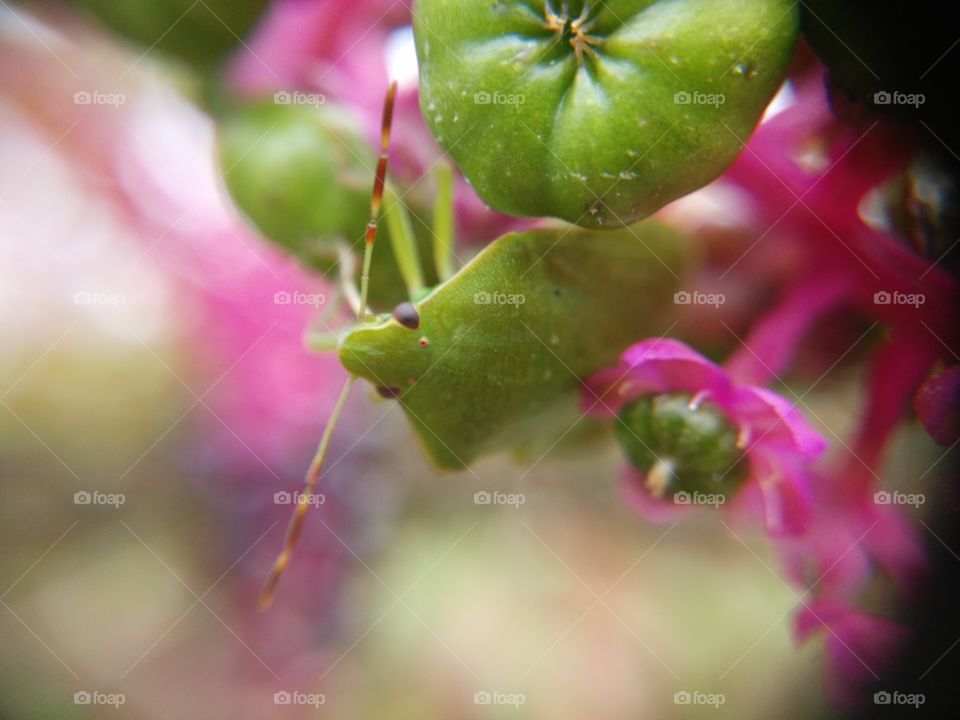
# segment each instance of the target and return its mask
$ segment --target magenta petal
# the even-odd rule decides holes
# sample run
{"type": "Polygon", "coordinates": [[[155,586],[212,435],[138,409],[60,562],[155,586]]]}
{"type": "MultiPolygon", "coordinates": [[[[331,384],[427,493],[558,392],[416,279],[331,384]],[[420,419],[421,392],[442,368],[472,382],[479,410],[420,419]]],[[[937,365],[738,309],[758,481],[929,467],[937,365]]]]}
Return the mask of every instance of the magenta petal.
{"type": "Polygon", "coordinates": [[[805,555],[812,564],[818,593],[846,597],[851,597],[861,590],[871,576],[874,568],[866,551],[862,545],[862,534],[866,529],[854,528],[860,531],[854,532],[838,518],[823,527],[819,527],[811,535],[809,547],[805,548],[805,555]]]}
{"type": "Polygon", "coordinates": [[[644,394],[674,392],[688,392],[692,394],[705,391],[722,403],[731,390],[731,384],[723,370],[681,342],[660,338],[646,340],[632,346],[624,352],[618,365],[601,371],[592,376],[587,383],[588,390],[583,399],[585,405],[589,410],[603,404],[600,414],[614,412],[625,403],[644,394]]]}
{"type": "Polygon", "coordinates": [[[621,362],[631,368],[631,378],[642,379],[657,386],[664,392],[682,391],[697,392],[705,390],[718,394],[724,394],[730,389],[730,382],[722,369],[683,343],[678,341],[667,339],[651,339],[636,344],[629,348],[622,354],[621,362]]]}
{"type": "Polygon", "coordinates": [[[955,365],[926,380],[917,392],[914,401],[915,412],[923,425],[932,438],[941,445],[951,445],[960,440],[960,365],[955,365]]]}
{"type": "Polygon", "coordinates": [[[810,425],[802,414],[789,401],[773,392],[757,387],[744,387],[739,389],[730,409],[738,422],[748,424],[751,431],[748,447],[757,446],[793,453],[812,461],[827,449],[827,443],[823,436],[810,425]]]}
{"type": "Polygon", "coordinates": [[[590,377],[584,385],[584,390],[581,394],[581,403],[585,412],[597,417],[611,417],[617,414],[626,402],[641,395],[658,393],[662,390],[656,383],[635,376],[631,368],[622,363],[599,371],[590,377]]]}
{"type": "Polygon", "coordinates": [[[789,463],[785,463],[761,449],[751,454],[751,481],[739,490],[730,506],[730,511],[736,523],[762,518],[766,532],[773,537],[796,536],[808,529],[811,519],[811,493],[806,475],[789,463]]]}
{"type": "Polygon", "coordinates": [[[899,649],[906,637],[906,630],[887,619],[869,615],[842,603],[830,600],[819,600],[805,605],[799,612],[795,620],[796,635],[802,642],[821,627],[825,630],[825,643],[828,662],[827,677],[828,696],[835,705],[852,706],[862,699],[864,690],[882,676],[896,658],[899,649]]]}
{"type": "Polygon", "coordinates": [[[890,573],[899,587],[906,593],[915,592],[923,585],[922,580],[929,567],[922,544],[901,508],[890,506],[877,506],[876,511],[876,524],[863,541],[871,556],[890,573]]]}
{"type": "Polygon", "coordinates": [[[643,487],[644,475],[632,467],[628,467],[621,473],[621,496],[626,505],[651,522],[662,524],[674,522],[690,514],[696,506],[673,503],[668,499],[657,499],[653,497],[643,487]]]}
{"type": "Polygon", "coordinates": [[[842,274],[825,272],[819,267],[815,272],[799,281],[785,293],[776,306],[762,317],[754,326],[740,348],[724,364],[724,368],[735,381],[741,384],[764,385],[788,370],[801,344],[815,322],[821,315],[838,305],[849,294],[848,281],[842,274]]]}

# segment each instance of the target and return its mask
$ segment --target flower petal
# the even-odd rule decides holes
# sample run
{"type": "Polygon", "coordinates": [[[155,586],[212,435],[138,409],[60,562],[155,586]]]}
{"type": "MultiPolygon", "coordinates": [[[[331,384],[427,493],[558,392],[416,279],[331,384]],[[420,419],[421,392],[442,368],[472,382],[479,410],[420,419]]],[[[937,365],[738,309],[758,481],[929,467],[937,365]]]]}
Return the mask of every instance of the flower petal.
{"type": "Polygon", "coordinates": [[[705,391],[721,404],[731,390],[731,384],[726,374],[721,368],[679,341],[661,338],[644,340],[630,347],[622,354],[620,362],[615,366],[601,371],[592,376],[587,383],[589,392],[584,395],[584,404],[588,409],[595,405],[598,397],[604,406],[599,414],[611,414],[631,400],[646,394],[674,392],[688,392],[692,394],[705,391]]]}
{"type": "Polygon", "coordinates": [[[751,434],[748,442],[751,447],[755,445],[796,454],[808,460],[814,460],[826,450],[828,444],[821,434],[811,426],[800,412],[789,401],[777,394],[762,388],[749,386],[739,388],[730,408],[734,417],[740,422],[748,424],[751,434]]]}
{"type": "Polygon", "coordinates": [[[954,444],[960,437],[960,365],[956,365],[926,380],[917,392],[914,401],[915,412],[928,433],[937,443],[945,446],[954,444]]]}
{"type": "Polygon", "coordinates": [[[689,515],[694,510],[695,506],[688,504],[673,503],[670,498],[658,499],[652,496],[644,487],[644,474],[634,468],[627,466],[621,475],[621,495],[624,503],[640,515],[654,523],[663,524],[674,522],[689,515]]]}
{"type": "Polygon", "coordinates": [[[785,463],[763,450],[751,454],[751,480],[736,495],[730,507],[730,511],[736,522],[761,518],[767,533],[772,537],[797,536],[805,532],[810,527],[812,510],[811,492],[806,474],[792,462],[785,463]]]}
{"type": "Polygon", "coordinates": [[[828,695],[834,704],[849,707],[857,705],[871,684],[891,666],[907,635],[906,630],[892,621],[865,613],[857,609],[833,600],[821,599],[804,605],[795,618],[795,633],[799,641],[804,641],[821,628],[826,630],[825,643],[829,666],[826,679],[828,695]]]}

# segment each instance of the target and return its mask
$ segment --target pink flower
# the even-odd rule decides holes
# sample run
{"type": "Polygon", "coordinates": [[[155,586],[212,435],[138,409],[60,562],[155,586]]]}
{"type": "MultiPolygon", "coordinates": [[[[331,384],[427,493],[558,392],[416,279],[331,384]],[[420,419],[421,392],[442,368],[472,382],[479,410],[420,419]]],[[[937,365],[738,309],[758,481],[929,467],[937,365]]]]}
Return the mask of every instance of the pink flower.
{"type": "Polygon", "coordinates": [[[895,639],[905,633],[890,621],[869,617],[856,610],[856,602],[880,568],[908,595],[918,588],[927,564],[914,528],[900,509],[876,499],[884,454],[893,433],[911,402],[931,437],[947,445],[956,440],[957,371],[929,377],[940,362],[952,363],[960,344],[956,311],[960,304],[960,286],[950,274],[883,227],[866,221],[862,210],[870,194],[904,168],[916,145],[909,132],[880,123],[855,128],[842,124],[830,112],[823,90],[821,67],[791,81],[794,103],[758,127],[735,164],[723,179],[748,198],[750,221],[757,239],[725,264],[720,280],[740,266],[738,285],[782,285],[777,303],[752,322],[746,342],[725,362],[726,373],[741,383],[766,385],[790,370],[802,346],[820,352],[825,375],[864,338],[853,334],[835,354],[822,355],[822,334],[810,336],[816,322],[837,309],[852,311],[887,328],[887,337],[867,361],[864,403],[853,438],[839,439],[830,461],[803,475],[809,519],[801,532],[776,537],[776,547],[791,579],[815,598],[797,619],[800,640],[824,630],[830,666],[829,689],[835,699],[848,699],[864,681],[874,680],[897,653],[895,639]]]}
{"type": "Polygon", "coordinates": [[[940,373],[929,378],[918,391],[914,400],[914,407],[918,417],[932,438],[941,445],[954,445],[960,438],[960,365],[955,365],[940,373]]]}
{"type": "MultiPolygon", "coordinates": [[[[714,487],[728,485],[734,493],[732,509],[736,515],[761,516],[769,532],[775,535],[800,533],[809,523],[810,503],[806,468],[827,448],[824,440],[787,400],[761,387],[737,383],[728,372],[676,340],[662,339],[642,341],[624,352],[618,365],[597,373],[588,380],[584,403],[599,415],[621,414],[638,398],[680,395],[686,400],[691,417],[701,413],[716,413],[719,424],[712,435],[727,434],[726,448],[716,454],[717,466],[707,469],[714,487]],[[728,439],[737,438],[732,448],[728,439]]],[[[698,458],[677,456],[670,442],[663,442],[663,431],[647,433],[632,427],[631,434],[656,461],[650,468],[629,467],[624,474],[624,491],[628,502],[653,519],[669,518],[692,509],[698,490],[684,485],[684,466],[698,458]],[[675,495],[671,504],[662,484],[675,495]]],[[[709,438],[687,455],[716,451],[709,438]]],[[[689,477],[702,477],[704,468],[699,467],[689,477]]],[[[655,407],[646,421],[657,423],[655,407]]]]}
{"type": "Polygon", "coordinates": [[[828,668],[825,674],[828,697],[835,706],[855,706],[861,702],[863,689],[879,680],[890,668],[892,660],[907,637],[906,631],[892,621],[865,613],[849,605],[833,601],[819,600],[804,604],[795,617],[795,636],[798,642],[804,642],[820,631],[824,632],[828,668]]]}

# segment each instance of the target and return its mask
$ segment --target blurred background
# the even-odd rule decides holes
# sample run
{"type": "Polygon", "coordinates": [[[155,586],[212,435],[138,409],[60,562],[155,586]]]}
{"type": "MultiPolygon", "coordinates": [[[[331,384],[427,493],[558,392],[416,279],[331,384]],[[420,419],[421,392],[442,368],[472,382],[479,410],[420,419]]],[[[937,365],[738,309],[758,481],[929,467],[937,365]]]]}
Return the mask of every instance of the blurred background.
{"type": "MultiPolygon", "coordinates": [[[[244,43],[263,8],[252,2],[163,4],[177,30],[136,43],[152,3],[0,4],[0,469],[0,718],[551,718],[802,718],[840,715],[823,697],[823,640],[796,647],[790,627],[799,592],[784,581],[761,533],[728,526],[714,513],[675,525],[650,526],[621,503],[617,479],[622,459],[612,442],[599,442],[589,454],[533,451],[526,456],[489,458],[454,476],[431,470],[401,412],[366,389],[353,393],[333,440],[323,504],[313,512],[275,606],[261,615],[255,608],[261,582],[280,545],[290,509],[274,493],[297,489],[344,377],[334,358],[303,350],[302,335],[334,288],[267,243],[236,211],[224,190],[208,108],[220,103],[207,69],[243,42],[238,78],[272,62],[244,43]],[[513,504],[478,504],[479,490],[517,495],[513,504]],[[717,694],[714,704],[684,706],[675,693],[717,694]],[[303,302],[276,303],[276,293],[300,294],[303,302]]],[[[334,74],[318,87],[375,108],[389,67],[412,87],[403,5],[381,4],[399,19],[348,49],[368,75],[334,74]],[[362,77],[370,100],[346,92],[362,77]]],[[[950,473],[939,449],[914,422],[899,431],[884,472],[901,488],[941,496],[950,473]]],[[[845,436],[860,402],[860,359],[853,357],[806,399],[829,436],[845,436]]],[[[400,115],[395,141],[400,153],[413,139],[400,115]]],[[[918,525],[934,510],[929,503],[909,511],[918,525]]],[[[498,218],[479,212],[478,228],[495,228],[498,218]]]]}

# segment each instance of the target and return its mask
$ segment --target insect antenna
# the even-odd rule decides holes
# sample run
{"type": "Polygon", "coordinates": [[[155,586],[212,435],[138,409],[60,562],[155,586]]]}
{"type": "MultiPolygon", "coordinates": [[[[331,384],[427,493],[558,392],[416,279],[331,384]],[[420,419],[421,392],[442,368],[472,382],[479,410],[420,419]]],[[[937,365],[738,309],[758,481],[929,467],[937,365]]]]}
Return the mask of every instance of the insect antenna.
{"type": "MultiPolygon", "coordinates": [[[[296,498],[296,506],[291,517],[284,539],[283,547],[267,576],[258,601],[258,609],[265,610],[272,603],[278,583],[289,563],[293,551],[301,534],[307,513],[313,503],[313,492],[319,480],[332,435],[344,407],[355,378],[351,374],[344,383],[324,430],[316,452],[306,474],[303,491],[296,498]]],[[[384,193],[392,118],[397,86],[395,80],[388,88],[382,115],[380,152],[371,199],[371,216],[366,228],[364,253],[358,309],[358,316],[361,320],[366,316],[370,268],[373,246],[376,239],[377,225],[384,193]]]]}
{"type": "Polygon", "coordinates": [[[361,278],[359,318],[362,320],[366,314],[370,269],[373,247],[376,239],[378,218],[382,201],[386,176],[392,119],[397,86],[396,80],[390,84],[387,92],[382,115],[380,156],[378,161],[371,200],[371,216],[366,228],[364,254],[361,278]]]}

